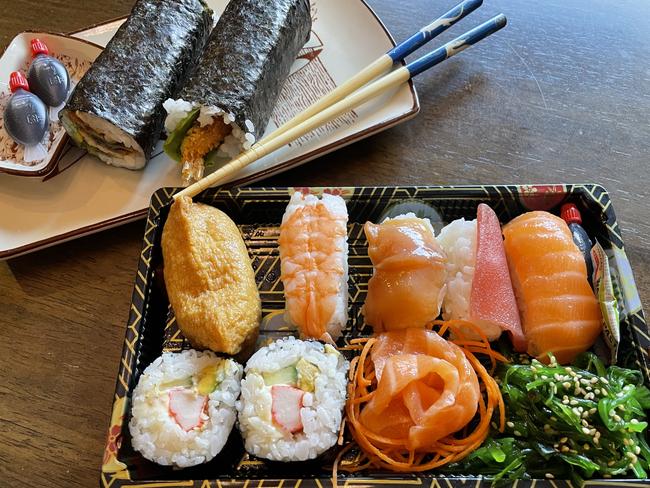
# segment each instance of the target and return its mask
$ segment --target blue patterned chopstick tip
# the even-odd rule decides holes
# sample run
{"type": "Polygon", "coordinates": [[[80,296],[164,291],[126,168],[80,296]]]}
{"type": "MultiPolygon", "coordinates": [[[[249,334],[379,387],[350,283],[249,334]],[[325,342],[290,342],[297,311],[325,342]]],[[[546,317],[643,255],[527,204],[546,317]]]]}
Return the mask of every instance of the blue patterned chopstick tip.
{"type": "Polygon", "coordinates": [[[482,5],[483,0],[465,0],[414,34],[409,38],[391,50],[386,54],[395,62],[402,61],[405,57],[409,55],[465,17],[482,5]]]}
{"type": "Polygon", "coordinates": [[[408,64],[406,68],[409,72],[411,77],[413,77],[445,60],[450,57],[477,43],[505,26],[507,22],[505,15],[499,14],[491,19],[424,56],[413,62],[408,64]]]}

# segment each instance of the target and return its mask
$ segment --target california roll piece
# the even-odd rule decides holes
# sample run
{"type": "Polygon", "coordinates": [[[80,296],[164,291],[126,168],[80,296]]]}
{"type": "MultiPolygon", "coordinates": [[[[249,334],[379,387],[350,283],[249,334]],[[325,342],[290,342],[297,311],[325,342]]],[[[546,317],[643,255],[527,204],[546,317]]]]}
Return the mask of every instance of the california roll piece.
{"type": "Polygon", "coordinates": [[[245,368],[246,376],[241,383],[242,395],[238,404],[240,429],[248,452],[258,457],[276,461],[302,461],[315,458],[335,444],[338,438],[346,396],[348,362],[333,346],[313,341],[304,341],[289,337],[277,341],[257,351],[249,360],[245,368]]]}
{"type": "Polygon", "coordinates": [[[113,37],[76,87],[60,116],[63,125],[75,143],[108,164],[133,169],[143,168],[160,136],[164,119],[163,101],[174,95],[195,64],[213,25],[212,12],[202,0],[138,0],[128,18],[119,28],[113,37]]]}
{"type": "Polygon", "coordinates": [[[332,342],[338,338],[348,319],[347,307],[348,303],[348,262],[347,225],[348,215],[345,201],[339,196],[324,194],[321,199],[314,195],[305,195],[296,191],[292,196],[286,210],[280,227],[279,250],[281,261],[281,278],[284,288],[286,312],[285,316],[290,323],[298,326],[302,338],[317,339],[332,342]]]}
{"type": "Polygon", "coordinates": [[[227,440],[236,419],[236,401],[239,395],[243,367],[230,359],[223,359],[208,351],[187,350],[180,353],[164,353],[145,369],[133,393],[130,426],[133,447],[147,459],[162,465],[171,465],[179,467],[189,467],[210,461],[221,451],[227,440]]]}
{"type": "Polygon", "coordinates": [[[282,86],[299,51],[309,37],[311,24],[309,0],[230,0],[211,35],[198,67],[177,97],[164,102],[168,115],[164,125],[169,134],[164,149],[170,157],[182,163],[182,175],[186,184],[203,176],[205,166],[231,159],[250,147],[263,134],[282,86]]]}

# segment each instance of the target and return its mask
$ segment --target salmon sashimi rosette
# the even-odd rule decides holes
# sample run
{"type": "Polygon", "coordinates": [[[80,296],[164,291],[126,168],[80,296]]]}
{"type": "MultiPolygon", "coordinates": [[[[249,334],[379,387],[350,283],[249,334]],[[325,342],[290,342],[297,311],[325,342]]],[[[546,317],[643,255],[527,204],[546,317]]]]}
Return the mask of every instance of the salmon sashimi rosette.
{"type": "Polygon", "coordinates": [[[358,340],[354,343],[364,344],[359,356],[352,362],[346,414],[353,437],[372,465],[396,471],[426,471],[463,458],[479,446],[488,435],[492,414],[500,408],[502,429],[504,420],[501,394],[495,381],[481,364],[472,351],[485,353],[500,360],[506,360],[492,350],[486,338],[481,341],[448,341],[441,335],[449,328],[461,337],[472,324],[454,321],[443,323],[439,332],[423,328],[410,328],[385,332],[374,338],[358,340]],[[457,434],[467,428],[463,438],[457,434]]]}

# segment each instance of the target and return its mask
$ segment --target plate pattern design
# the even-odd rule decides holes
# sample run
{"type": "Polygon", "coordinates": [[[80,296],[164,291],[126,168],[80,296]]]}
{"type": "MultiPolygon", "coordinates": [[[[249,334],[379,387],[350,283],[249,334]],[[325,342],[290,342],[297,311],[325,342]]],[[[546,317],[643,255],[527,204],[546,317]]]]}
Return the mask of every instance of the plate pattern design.
{"type": "MultiPolygon", "coordinates": [[[[311,463],[296,463],[280,467],[251,458],[244,453],[238,434],[233,434],[226,449],[214,460],[204,466],[177,471],[148,462],[131,448],[128,429],[130,395],[142,370],[164,350],[177,351],[189,346],[178,329],[164,292],[160,236],[172,197],[179,188],[162,188],[152,195],[135,281],[100,478],[101,486],[229,488],[326,488],[332,485],[327,469],[328,459],[311,463]]],[[[642,371],[646,380],[650,385],[650,336],[609,195],[603,187],[595,184],[562,185],[299,188],[303,192],[340,194],[346,201],[349,213],[350,318],[342,341],[367,333],[360,312],[372,270],[361,225],[367,220],[378,220],[383,212],[395,205],[414,200],[428,203],[436,209],[445,223],[459,217],[472,218],[478,203],[489,203],[503,223],[530,209],[555,209],[564,201],[573,201],[581,209],[586,230],[601,243],[607,252],[620,305],[622,342],[619,352],[619,362],[642,371]]],[[[277,248],[278,226],[285,207],[294,188],[236,188],[223,190],[210,189],[198,196],[195,200],[221,208],[237,222],[251,256],[263,305],[261,340],[293,333],[282,321],[283,299],[277,248]]],[[[347,477],[339,476],[338,486],[399,486],[412,485],[430,488],[489,487],[491,482],[478,476],[444,477],[433,474],[404,476],[379,472],[347,477]]],[[[516,487],[567,488],[572,486],[569,480],[516,480],[516,487]]],[[[584,486],[597,487],[646,486],[649,480],[588,480],[584,486]]]]}

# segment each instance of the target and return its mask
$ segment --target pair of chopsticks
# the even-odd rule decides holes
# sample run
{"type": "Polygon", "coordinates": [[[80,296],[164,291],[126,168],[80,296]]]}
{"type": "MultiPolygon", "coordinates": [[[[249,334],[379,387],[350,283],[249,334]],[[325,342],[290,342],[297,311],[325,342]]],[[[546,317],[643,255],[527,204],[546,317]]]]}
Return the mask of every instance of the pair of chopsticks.
{"type": "Polygon", "coordinates": [[[184,196],[192,197],[209,187],[215,185],[246,166],[379,95],[405,82],[496,32],[506,25],[506,16],[500,14],[420,58],[406,65],[390,71],[396,64],[478,8],[482,4],[482,0],[465,0],[394,48],[383,55],[350,79],[256,143],[249,149],[219,169],[174,195],[174,199],[184,196]],[[371,84],[367,84],[376,78],[371,84]]]}

